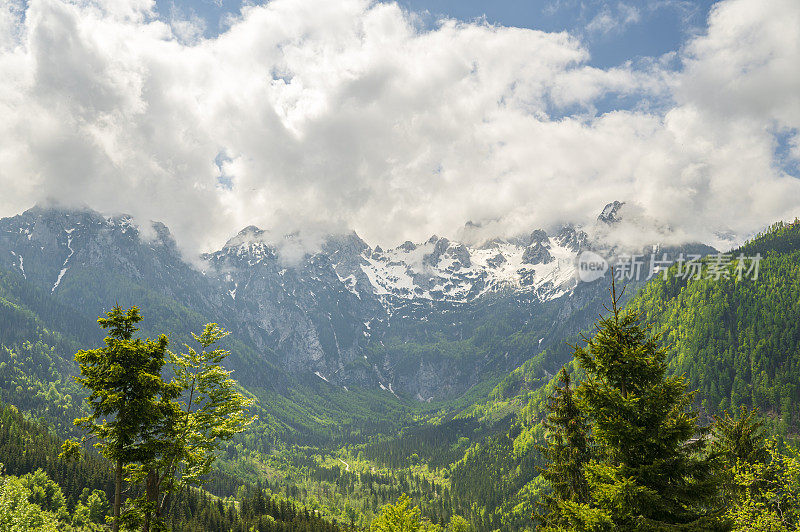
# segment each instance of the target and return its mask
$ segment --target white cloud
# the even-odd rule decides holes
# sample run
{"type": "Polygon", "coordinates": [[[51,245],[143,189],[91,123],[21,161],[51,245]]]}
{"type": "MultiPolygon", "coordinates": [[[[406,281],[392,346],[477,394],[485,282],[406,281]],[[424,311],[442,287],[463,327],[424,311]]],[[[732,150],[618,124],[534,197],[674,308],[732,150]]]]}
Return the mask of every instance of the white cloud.
{"type": "Polygon", "coordinates": [[[800,198],[800,180],[785,175],[774,162],[775,133],[800,126],[800,54],[797,30],[800,5],[792,1],[729,1],[714,8],[707,33],[686,45],[683,72],[623,65],[607,70],[588,67],[588,51],[571,35],[443,20],[433,31],[419,28],[416,17],[393,5],[364,1],[280,0],[246,8],[225,33],[213,39],[201,39],[195,22],[166,24],[154,18],[152,1],[100,3],[31,0],[24,18],[11,7],[0,8],[0,154],[0,214],[9,215],[47,197],[166,222],[189,250],[214,248],[244,225],[257,224],[275,232],[354,228],[369,241],[383,244],[425,238],[432,233],[455,235],[467,220],[483,222],[485,231],[501,235],[592,218],[605,203],[616,198],[640,204],[643,212],[687,238],[705,238],[717,231],[751,232],[778,218],[796,214],[800,198]],[[631,109],[596,115],[595,106],[611,94],[635,99],[631,109]]]}
{"type": "Polygon", "coordinates": [[[640,10],[635,6],[619,2],[613,6],[606,3],[601,8],[588,23],[585,28],[588,33],[593,34],[601,34],[603,35],[620,32],[630,25],[639,22],[641,18],[640,10]]]}

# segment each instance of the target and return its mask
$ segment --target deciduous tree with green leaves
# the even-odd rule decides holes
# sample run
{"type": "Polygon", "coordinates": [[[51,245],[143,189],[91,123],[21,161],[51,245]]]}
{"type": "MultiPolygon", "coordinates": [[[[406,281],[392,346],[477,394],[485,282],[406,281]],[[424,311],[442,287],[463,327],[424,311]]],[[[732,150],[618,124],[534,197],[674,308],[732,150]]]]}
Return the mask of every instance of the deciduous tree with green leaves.
{"type": "MultiPolygon", "coordinates": [[[[409,496],[404,493],[395,504],[388,504],[384,506],[378,516],[369,527],[369,532],[444,532],[446,529],[440,525],[434,524],[427,520],[422,518],[420,508],[416,507],[409,496]]],[[[467,521],[455,515],[455,519],[451,522],[452,530],[469,530],[467,521]]]]}
{"type": "Polygon", "coordinates": [[[382,508],[381,512],[370,527],[370,532],[394,532],[398,531],[409,532],[417,532],[422,530],[421,511],[418,507],[414,507],[410,498],[405,493],[399,499],[396,504],[388,504],[382,508]]]}
{"type": "Polygon", "coordinates": [[[57,516],[53,513],[44,510],[37,504],[30,501],[32,494],[24,480],[16,477],[3,475],[3,464],[0,462],[0,530],[11,532],[55,532],[60,529],[57,516]]]}
{"type": "Polygon", "coordinates": [[[733,469],[731,481],[734,496],[725,515],[732,522],[734,531],[761,532],[787,532],[797,530],[800,525],[800,463],[797,450],[790,447],[781,452],[775,440],[768,440],[764,447],[767,457],[762,461],[756,460],[748,461],[739,459],[733,469]]]}
{"type": "Polygon", "coordinates": [[[171,383],[180,390],[180,400],[172,401],[166,421],[158,438],[161,443],[161,452],[154,460],[136,466],[135,477],[144,481],[146,487],[143,507],[148,525],[152,513],[155,517],[155,522],[159,523],[174,493],[187,486],[199,486],[210,471],[217,451],[222,444],[247,428],[257,418],[246,413],[253,402],[238,391],[235,380],[231,378],[231,371],[224,369],[223,362],[230,353],[225,349],[211,347],[230,333],[215,323],[208,323],[200,335],[192,334],[201,350],[186,345],[187,353],[167,353],[176,376],[171,383]]]}

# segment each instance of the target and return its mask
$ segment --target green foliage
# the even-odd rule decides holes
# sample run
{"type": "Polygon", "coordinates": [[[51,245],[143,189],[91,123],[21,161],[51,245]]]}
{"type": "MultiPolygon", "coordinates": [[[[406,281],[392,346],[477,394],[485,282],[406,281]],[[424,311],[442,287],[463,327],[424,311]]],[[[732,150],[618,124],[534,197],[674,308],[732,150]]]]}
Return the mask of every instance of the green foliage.
{"type": "Polygon", "coordinates": [[[210,322],[205,328],[201,335],[192,335],[202,348],[200,352],[189,346],[186,354],[170,354],[170,361],[176,373],[175,382],[186,397],[180,402],[177,421],[173,428],[176,446],[169,449],[167,455],[173,463],[174,470],[172,482],[175,486],[196,485],[202,483],[202,478],[210,473],[215,454],[222,444],[248,428],[258,417],[248,415],[247,410],[255,401],[238,392],[236,383],[230,376],[232,372],[223,368],[224,361],[230,353],[226,349],[208,349],[226,336],[227,332],[216,324],[210,322]]]}
{"type": "Polygon", "coordinates": [[[22,480],[16,477],[0,475],[0,530],[10,532],[28,532],[32,531],[43,532],[55,532],[59,530],[57,517],[53,514],[44,510],[35,503],[30,501],[31,493],[22,480]]]}
{"type": "Polygon", "coordinates": [[[149,526],[150,514],[154,513],[156,523],[160,523],[162,516],[174,493],[189,486],[200,486],[209,474],[217,452],[223,443],[228,441],[251,425],[256,418],[247,415],[246,410],[254,401],[246,398],[237,390],[236,382],[229,376],[232,372],[223,368],[222,363],[230,353],[223,349],[208,349],[229,334],[216,324],[209,323],[201,335],[193,335],[201,348],[200,352],[189,346],[186,354],[169,353],[170,362],[175,372],[175,377],[169,384],[170,389],[183,396],[180,401],[165,398],[168,403],[160,409],[164,419],[159,422],[160,431],[151,433],[149,437],[158,451],[152,460],[133,465],[132,478],[146,483],[145,496],[139,504],[145,515],[145,528],[149,526]]]}
{"type": "Polygon", "coordinates": [[[738,261],[734,260],[727,273],[719,279],[683,279],[670,274],[667,279],[653,279],[630,303],[653,328],[654,333],[666,347],[670,373],[685,375],[690,386],[698,391],[697,399],[707,419],[726,410],[735,410],[745,406],[772,413],[768,423],[779,432],[784,433],[797,430],[800,419],[800,282],[800,224],[777,224],[768,232],[731,254],[733,258],[761,253],[758,279],[746,278],[739,280],[735,274],[738,261]]]}
{"type": "MultiPolygon", "coordinates": [[[[101,327],[111,330],[105,340],[106,348],[80,351],[75,355],[80,365],[81,375],[76,380],[91,392],[87,399],[91,412],[89,416],[75,420],[75,425],[81,427],[90,439],[97,439],[95,446],[106,458],[124,463],[147,460],[152,454],[147,437],[161,418],[160,395],[166,393],[173,393],[160,376],[168,341],[164,335],[157,341],[134,339],[133,334],[138,330],[135,324],[142,320],[137,307],[133,307],[127,312],[116,306],[105,317],[97,320],[101,327]]],[[[75,449],[68,445],[64,450],[75,449]]]]}
{"type": "MultiPolygon", "coordinates": [[[[81,461],[66,461],[59,458],[60,440],[49,433],[48,428],[38,422],[25,420],[13,406],[0,407],[0,456],[7,458],[6,470],[19,475],[0,476],[0,530],[52,530],[95,532],[107,529],[102,525],[109,508],[107,494],[113,491],[113,474],[109,463],[95,453],[86,451],[81,461]],[[48,500],[53,501],[53,508],[61,508],[59,490],[66,500],[66,511],[48,512],[32,502],[34,497],[45,504],[48,500]],[[18,528],[3,528],[13,521],[18,524],[18,528]],[[105,489],[90,489],[85,486],[99,486],[105,489]],[[3,485],[11,486],[9,491],[3,492],[3,485]],[[50,479],[58,479],[57,485],[50,479]]],[[[255,495],[255,490],[247,488],[236,501],[218,498],[198,489],[186,489],[177,494],[165,517],[168,526],[174,531],[243,532],[254,530],[282,532],[290,529],[305,532],[335,532],[341,528],[318,513],[295,505],[282,498],[262,493],[260,497],[255,495]]],[[[136,486],[131,486],[132,495],[137,495],[136,486]]],[[[212,472],[212,478],[219,473],[212,472]]]]}
{"type": "MultiPolygon", "coordinates": [[[[412,505],[412,501],[407,495],[403,494],[395,504],[388,504],[382,508],[380,514],[373,522],[368,529],[372,532],[432,532],[445,530],[440,526],[435,525],[421,518],[421,512],[419,508],[412,505]]],[[[463,528],[465,523],[463,519],[456,520],[456,526],[463,528]]]]}
{"type": "Polygon", "coordinates": [[[800,525],[800,463],[797,450],[791,447],[781,454],[775,441],[771,440],[766,444],[767,458],[763,461],[737,461],[733,471],[733,490],[736,495],[730,508],[725,515],[733,524],[734,530],[739,531],[780,532],[797,530],[800,525]]]}
{"type": "Polygon", "coordinates": [[[108,463],[95,453],[86,453],[81,461],[67,461],[59,458],[62,440],[52,434],[50,428],[38,422],[27,419],[15,407],[0,405],[0,455],[5,460],[6,473],[24,478],[30,474],[41,470],[58,485],[67,501],[68,511],[78,499],[85,500],[82,490],[88,485],[108,493],[113,493],[113,478],[108,463]]]}
{"type": "MultiPolygon", "coordinates": [[[[228,334],[217,324],[208,324],[200,336],[192,335],[202,348],[200,352],[189,346],[187,354],[169,354],[176,378],[167,383],[161,376],[168,340],[163,334],[157,342],[132,338],[141,319],[137,306],[125,312],[118,306],[98,320],[102,328],[111,329],[104,348],[79,352],[76,356],[81,368],[79,382],[91,391],[88,401],[92,414],[74,421],[90,436],[98,440],[95,446],[104,456],[117,463],[113,524],[116,531],[120,524],[122,503],[121,486],[124,469],[128,482],[145,485],[143,493],[133,500],[123,517],[127,527],[142,526],[143,531],[163,527],[163,516],[174,493],[188,486],[199,485],[209,473],[220,445],[242,431],[255,420],[244,412],[254,402],[237,391],[235,382],[221,364],[230,352],[223,349],[207,349],[228,334]],[[186,393],[182,401],[176,399],[186,393]]],[[[80,443],[69,441],[64,444],[64,455],[79,453],[80,443]]]]}
{"type": "Polygon", "coordinates": [[[545,437],[547,444],[540,449],[547,464],[541,471],[542,476],[548,483],[552,491],[544,496],[543,509],[539,518],[545,529],[555,529],[568,524],[561,511],[562,500],[583,504],[589,503],[589,487],[586,480],[585,469],[592,455],[590,429],[584,415],[579,408],[574,397],[570,376],[565,367],[559,374],[559,384],[551,397],[548,407],[548,415],[542,426],[547,430],[545,437]]]}
{"type": "Polygon", "coordinates": [[[80,411],[80,401],[75,399],[81,388],[70,376],[74,363],[65,353],[74,353],[79,345],[72,336],[48,329],[38,315],[31,307],[35,308],[52,319],[51,324],[70,324],[72,333],[83,330],[82,324],[66,316],[74,315],[68,309],[52,300],[45,304],[46,296],[29,286],[19,282],[14,275],[0,271],[0,398],[38,416],[43,416],[63,430],[71,430],[72,421],[80,411]]]}
{"type": "Polygon", "coordinates": [[[35,472],[26,474],[20,478],[20,482],[29,494],[28,497],[29,501],[37,505],[45,511],[53,513],[61,519],[66,519],[67,514],[66,501],[62,491],[58,484],[51,480],[42,469],[37,469],[35,472]]]}
{"type": "Polygon", "coordinates": [[[447,530],[450,532],[471,532],[472,528],[469,522],[461,516],[456,515],[451,518],[447,530]]]}
{"type": "Polygon", "coordinates": [[[95,489],[90,492],[89,488],[85,488],[80,501],[75,507],[73,514],[73,525],[80,527],[85,526],[91,527],[92,524],[100,525],[104,524],[110,508],[105,491],[95,489]]]}
{"type": "Polygon", "coordinates": [[[370,530],[374,532],[417,532],[422,530],[421,515],[419,508],[412,506],[411,500],[405,494],[400,497],[396,504],[388,504],[382,509],[380,514],[370,527],[370,530]]]}
{"type": "Polygon", "coordinates": [[[750,410],[742,406],[734,416],[725,411],[724,415],[715,417],[715,422],[713,431],[712,448],[728,465],[734,466],[738,463],[764,463],[768,457],[768,451],[766,445],[766,436],[763,419],[755,409],[750,410]]]}
{"type": "MultiPolygon", "coordinates": [[[[76,380],[91,392],[87,400],[91,412],[89,416],[76,419],[74,424],[85,431],[84,441],[88,438],[97,440],[94,445],[102,455],[116,463],[113,529],[119,529],[122,503],[121,487],[124,468],[130,464],[143,464],[155,459],[164,445],[158,437],[171,410],[170,400],[179,394],[179,387],[165,382],[161,376],[168,340],[163,334],[157,341],[132,338],[141,319],[137,306],[125,311],[116,306],[98,321],[101,327],[110,330],[103,348],[79,351],[76,355],[82,375],[76,380]]],[[[69,441],[64,444],[64,455],[74,455],[79,447],[77,442],[69,441]]]]}
{"type": "Polygon", "coordinates": [[[686,383],[681,376],[667,376],[666,352],[639,322],[639,316],[632,310],[620,311],[616,292],[612,289],[612,313],[598,322],[596,333],[583,348],[575,348],[575,358],[587,377],[578,388],[580,406],[592,423],[593,437],[596,443],[595,458],[586,466],[586,477],[589,484],[590,499],[588,503],[559,500],[573,527],[581,530],[612,527],[616,529],[676,529],[689,525],[698,530],[713,530],[722,526],[713,503],[717,487],[713,461],[702,454],[705,442],[702,437],[691,440],[698,432],[695,415],[688,411],[692,398],[686,391],[686,383]]]}

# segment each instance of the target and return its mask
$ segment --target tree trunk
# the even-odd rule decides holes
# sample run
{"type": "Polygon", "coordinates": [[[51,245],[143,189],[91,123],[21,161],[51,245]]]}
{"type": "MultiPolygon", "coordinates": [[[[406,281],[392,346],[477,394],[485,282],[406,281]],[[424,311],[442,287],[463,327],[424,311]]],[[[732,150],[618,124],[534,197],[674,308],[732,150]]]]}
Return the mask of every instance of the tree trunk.
{"type": "Polygon", "coordinates": [[[151,517],[153,513],[154,508],[158,501],[158,477],[155,470],[151,469],[146,478],[146,501],[147,505],[145,511],[145,517],[142,532],[149,532],[150,528],[151,517]]]}
{"type": "Polygon", "coordinates": [[[112,528],[113,532],[118,532],[119,528],[119,523],[121,504],[121,499],[122,495],[121,491],[122,481],[122,461],[118,459],[117,462],[115,478],[115,490],[114,513],[114,519],[112,528]]]}

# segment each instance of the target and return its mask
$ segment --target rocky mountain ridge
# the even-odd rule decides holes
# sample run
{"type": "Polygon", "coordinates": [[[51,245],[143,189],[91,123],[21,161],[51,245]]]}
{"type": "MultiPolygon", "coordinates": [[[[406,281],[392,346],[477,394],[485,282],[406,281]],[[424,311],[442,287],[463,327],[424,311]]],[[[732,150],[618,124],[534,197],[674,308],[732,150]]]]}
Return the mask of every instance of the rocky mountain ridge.
{"type": "MultiPolygon", "coordinates": [[[[168,305],[172,300],[222,323],[275,365],[295,374],[313,375],[333,385],[376,387],[393,394],[402,393],[425,400],[459,393],[493,374],[509,371],[556,340],[555,330],[583,326],[581,315],[603,289],[576,280],[576,256],[593,245],[584,230],[568,225],[552,236],[541,230],[513,239],[495,239],[474,247],[435,236],[422,243],[407,242],[388,250],[369,246],[354,233],[327,237],[320,249],[289,265],[267,233],[253,226],[245,228],[218,251],[203,256],[201,269],[184,261],[167,227],[159,223],[140,228],[129,216],[107,217],[93,211],[35,208],[17,216],[0,220],[0,268],[15,272],[77,310],[97,316],[115,302],[139,305],[144,293],[148,304],[168,305]],[[536,342],[519,349],[508,347],[509,339],[522,334],[536,336],[536,342]]],[[[622,204],[611,204],[601,215],[601,223],[613,223],[622,204]]]]}

